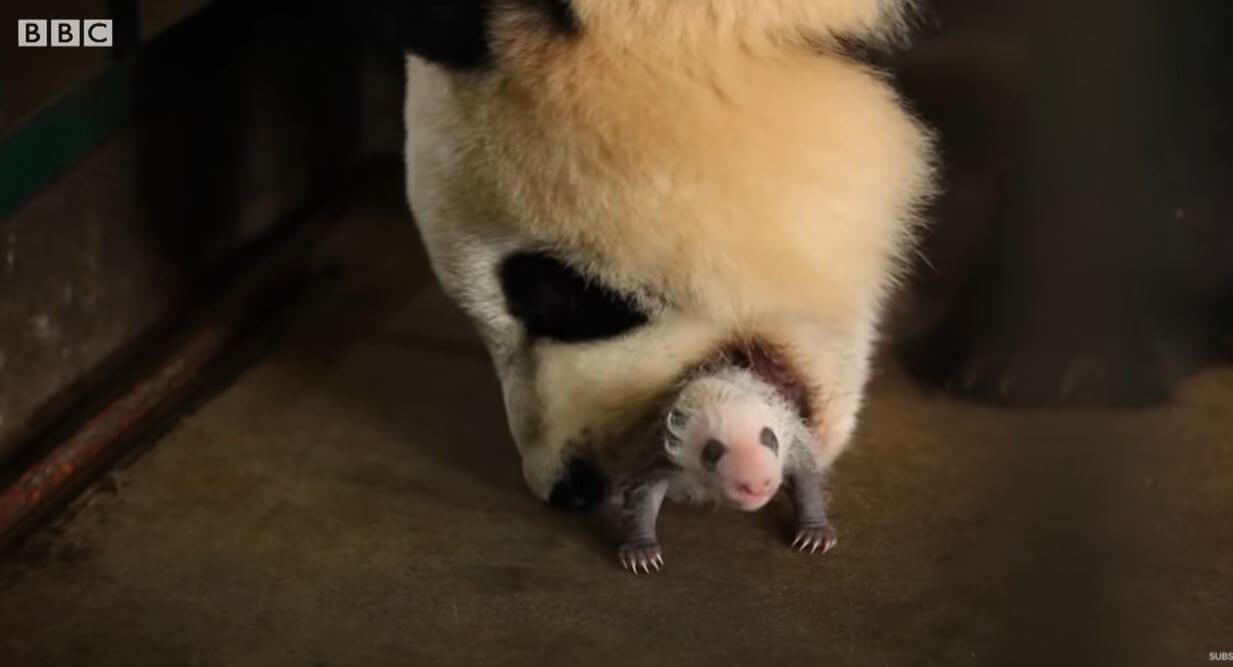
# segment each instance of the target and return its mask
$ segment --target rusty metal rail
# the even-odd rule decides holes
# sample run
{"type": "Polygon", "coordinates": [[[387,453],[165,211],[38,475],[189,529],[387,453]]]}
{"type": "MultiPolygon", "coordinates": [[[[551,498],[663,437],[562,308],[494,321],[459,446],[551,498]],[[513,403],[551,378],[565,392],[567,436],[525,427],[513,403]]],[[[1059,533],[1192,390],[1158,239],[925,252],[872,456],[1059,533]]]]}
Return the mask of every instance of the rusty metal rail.
{"type": "Polygon", "coordinates": [[[0,536],[12,535],[18,528],[50,503],[63,498],[74,484],[99,467],[100,461],[112,455],[118,443],[131,433],[134,427],[166,405],[171,398],[181,393],[211,362],[219,357],[234,332],[224,325],[213,324],[197,332],[180,348],[171,354],[153,373],[137,382],[125,393],[108,404],[96,415],[83,424],[0,494],[0,536]]]}

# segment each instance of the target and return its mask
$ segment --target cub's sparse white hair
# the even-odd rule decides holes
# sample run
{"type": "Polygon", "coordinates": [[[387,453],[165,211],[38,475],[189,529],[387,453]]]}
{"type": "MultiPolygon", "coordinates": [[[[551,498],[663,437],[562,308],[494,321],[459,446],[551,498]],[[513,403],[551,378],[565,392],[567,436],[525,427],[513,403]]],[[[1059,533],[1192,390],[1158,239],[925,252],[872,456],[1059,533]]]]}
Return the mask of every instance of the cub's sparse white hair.
{"type": "Polygon", "coordinates": [[[801,469],[815,468],[811,444],[812,434],[796,410],[778,390],[746,369],[727,366],[686,381],[664,416],[662,448],[667,458],[678,470],[671,480],[669,495],[676,500],[694,503],[718,503],[714,474],[705,470],[699,457],[707,440],[714,437],[727,446],[734,444],[725,434],[737,434],[742,430],[749,430],[751,435],[758,430],[741,428],[741,420],[757,415],[755,429],[769,427],[779,442],[777,457],[781,471],[791,466],[801,469]]]}
{"type": "MultiPolygon", "coordinates": [[[[665,415],[665,436],[672,441],[667,449],[673,449],[672,444],[685,442],[693,421],[714,407],[737,403],[755,405],[774,420],[777,430],[795,436],[804,425],[793,406],[789,404],[776,389],[747,370],[734,367],[724,367],[715,372],[686,381],[665,415]]],[[[713,427],[719,431],[723,425],[717,422],[713,427]]],[[[722,420],[724,414],[716,414],[715,419],[722,420]]]]}

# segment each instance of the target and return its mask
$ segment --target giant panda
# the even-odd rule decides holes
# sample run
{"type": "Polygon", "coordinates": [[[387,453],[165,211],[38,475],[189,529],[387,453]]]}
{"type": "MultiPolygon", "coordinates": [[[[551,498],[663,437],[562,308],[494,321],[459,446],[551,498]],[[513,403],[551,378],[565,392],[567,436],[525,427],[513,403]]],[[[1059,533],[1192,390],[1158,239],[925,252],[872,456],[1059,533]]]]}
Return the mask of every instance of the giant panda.
{"type": "Polygon", "coordinates": [[[406,196],[435,273],[448,296],[469,316],[491,355],[527,486],[535,496],[558,507],[589,508],[603,499],[606,475],[595,449],[627,446],[621,439],[689,369],[735,345],[791,376],[816,439],[814,458],[826,466],[847,447],[859,414],[883,309],[900,276],[934,183],[932,134],[904,105],[886,75],[853,55],[901,42],[911,9],[906,0],[387,0],[385,20],[406,51],[406,196]]]}

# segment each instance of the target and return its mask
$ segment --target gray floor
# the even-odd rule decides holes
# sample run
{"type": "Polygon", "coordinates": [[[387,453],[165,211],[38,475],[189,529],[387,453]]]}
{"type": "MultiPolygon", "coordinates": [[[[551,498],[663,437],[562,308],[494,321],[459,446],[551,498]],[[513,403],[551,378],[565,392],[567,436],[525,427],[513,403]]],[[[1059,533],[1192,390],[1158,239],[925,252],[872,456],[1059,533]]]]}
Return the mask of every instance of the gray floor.
{"type": "Polygon", "coordinates": [[[0,570],[0,665],[324,665],[537,664],[1180,665],[1209,663],[1208,652],[1233,650],[1233,369],[1213,369],[1189,381],[1176,404],[1132,416],[1090,412],[1014,414],[931,396],[904,380],[893,364],[882,364],[856,445],[832,475],[833,512],[842,540],[826,558],[801,557],[782,544],[782,508],[751,516],[668,507],[662,523],[668,568],[659,576],[635,578],[620,571],[600,523],[547,510],[524,491],[489,364],[464,323],[424,273],[411,227],[396,207],[358,206],[328,253],[347,262],[346,285],[318,300],[289,341],[130,466],[114,473],[67,518],[35,537],[18,563],[0,570]]]}

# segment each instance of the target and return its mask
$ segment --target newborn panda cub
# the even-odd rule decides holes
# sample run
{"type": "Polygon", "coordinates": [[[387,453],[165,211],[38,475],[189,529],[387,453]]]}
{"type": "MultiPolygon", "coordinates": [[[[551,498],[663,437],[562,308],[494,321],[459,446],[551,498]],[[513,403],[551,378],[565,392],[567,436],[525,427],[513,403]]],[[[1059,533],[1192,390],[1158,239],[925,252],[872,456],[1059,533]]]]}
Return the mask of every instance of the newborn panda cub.
{"type": "Polygon", "coordinates": [[[656,531],[657,518],[664,498],[696,502],[713,502],[747,512],[761,510],[785,485],[796,510],[796,535],[793,545],[801,550],[828,552],[838,539],[829,524],[820,487],[820,474],[810,451],[810,431],[794,409],[775,388],[744,369],[730,367],[687,382],[655,430],[659,434],[640,469],[622,485],[620,564],[627,570],[648,572],[652,566],[658,571],[664,562],[656,531]]]}

